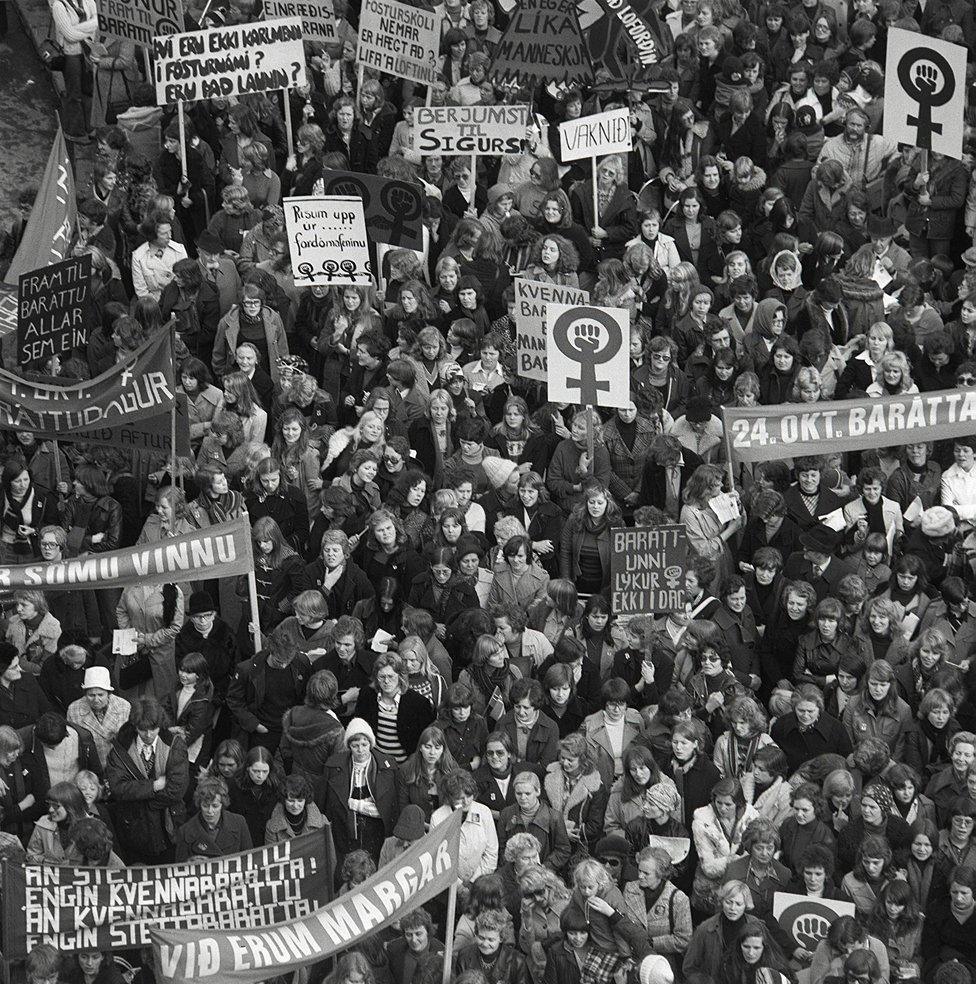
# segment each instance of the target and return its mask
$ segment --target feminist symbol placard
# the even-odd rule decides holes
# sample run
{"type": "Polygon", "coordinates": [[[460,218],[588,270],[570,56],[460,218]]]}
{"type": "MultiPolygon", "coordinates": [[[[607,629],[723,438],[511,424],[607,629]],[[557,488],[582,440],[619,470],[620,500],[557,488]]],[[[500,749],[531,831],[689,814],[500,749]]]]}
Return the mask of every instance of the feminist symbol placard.
{"type": "Polygon", "coordinates": [[[914,32],[892,28],[888,34],[887,63],[888,69],[885,80],[884,136],[898,143],[905,143],[923,150],[930,150],[961,160],[962,149],[967,49],[962,46],[922,36],[914,32]]]}
{"type": "Polygon", "coordinates": [[[546,311],[548,378],[549,401],[608,407],[623,407],[630,403],[629,344],[630,315],[626,309],[558,304],[549,304],[546,311]]]}

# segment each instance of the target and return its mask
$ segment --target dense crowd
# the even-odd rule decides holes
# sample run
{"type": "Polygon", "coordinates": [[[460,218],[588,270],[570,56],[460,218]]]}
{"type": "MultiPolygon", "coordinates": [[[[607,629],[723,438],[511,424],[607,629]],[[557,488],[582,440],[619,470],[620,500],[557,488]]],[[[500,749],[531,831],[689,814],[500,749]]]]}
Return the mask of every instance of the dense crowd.
{"type": "MultiPolygon", "coordinates": [[[[513,5],[493,0],[442,3],[442,81],[425,88],[356,67],[356,6],[335,0],[339,42],[307,46],[310,85],[286,93],[296,137],[290,154],[279,97],[259,95],[187,105],[185,175],[175,112],[159,107],[135,46],[98,36],[94,0],[49,0],[66,86],[61,120],[78,170],[79,243],[95,267],[87,347],[31,369],[73,380],[95,377],[175,323],[179,384],[188,401],[193,458],[144,460],[121,450],[9,434],[0,474],[2,562],[50,561],[163,540],[246,514],[252,532],[258,608],[251,610],[246,576],[109,590],[13,592],[0,645],[0,852],[6,860],[116,866],[222,856],[331,825],[340,893],[353,889],[455,809],[464,810],[451,979],[462,984],[774,984],[971,984],[976,973],[976,604],[976,437],[895,446],[746,465],[728,459],[720,409],[906,394],[976,386],[976,181],[972,162],[896,146],[882,135],[886,35],[892,25],[971,44],[973,13],[957,0],[803,0],[795,3],[688,0],[645,8],[658,30],[659,64],[587,89],[496,85],[490,62],[513,5]],[[423,252],[376,245],[377,287],[297,288],[291,270],[281,196],[315,194],[329,168],[407,180],[424,190],[423,252]],[[513,277],[588,290],[593,303],[628,310],[631,402],[614,412],[547,403],[545,386],[516,373],[513,277]],[[683,611],[619,619],[609,594],[611,528],[681,522],[690,544],[683,611]],[[416,106],[532,103],[522,154],[491,158],[418,156],[413,148],[416,106]],[[630,108],[635,150],[589,162],[562,162],[557,123],[621,105],[630,108]],[[821,940],[800,946],[773,916],[776,892],[854,903],[821,940]],[[114,652],[114,629],[135,629],[136,652],[114,652]],[[732,492],[740,516],[722,521],[711,502],[732,492]]],[[[436,984],[442,973],[447,907],[442,897],[340,956],[331,984],[436,984]]],[[[30,984],[153,979],[147,953],[64,952],[43,943],[27,959],[30,984]]],[[[218,0],[186,8],[186,29],[257,19],[254,0],[218,0]]],[[[3,245],[8,260],[20,244],[33,196],[3,245]]]]}

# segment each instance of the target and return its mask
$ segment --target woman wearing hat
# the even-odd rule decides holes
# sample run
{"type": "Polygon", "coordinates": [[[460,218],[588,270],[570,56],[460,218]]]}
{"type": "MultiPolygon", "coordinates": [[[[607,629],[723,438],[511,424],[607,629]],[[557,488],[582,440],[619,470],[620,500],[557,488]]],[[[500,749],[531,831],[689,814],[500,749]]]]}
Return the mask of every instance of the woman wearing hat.
{"type": "MultiPolygon", "coordinates": [[[[392,834],[384,840],[376,867],[381,868],[401,854],[426,835],[428,826],[422,808],[414,804],[409,804],[401,809],[392,834]]],[[[445,817],[451,814],[451,807],[441,808],[437,810],[444,810],[445,817]]],[[[437,820],[434,826],[441,821],[437,820]]]]}
{"type": "Polygon", "coordinates": [[[68,723],[87,729],[91,735],[101,762],[105,765],[113,742],[124,724],[128,721],[131,708],[130,702],[117,695],[112,684],[108,668],[103,666],[91,666],[86,669],[82,687],[84,695],[71,703],[67,711],[68,723]]]}
{"type": "Polygon", "coordinates": [[[268,364],[274,384],[279,389],[281,385],[278,367],[278,359],[289,354],[288,342],[280,316],[266,302],[265,292],[257,285],[249,284],[242,289],[239,305],[232,308],[219,322],[213,350],[213,368],[218,376],[222,377],[232,370],[235,350],[240,342],[247,341],[255,346],[261,361],[268,364]]]}
{"type": "Polygon", "coordinates": [[[906,857],[913,838],[911,828],[896,811],[892,792],[886,781],[880,777],[873,780],[862,790],[860,802],[860,814],[852,818],[850,822],[840,833],[837,840],[838,868],[844,872],[851,871],[856,861],[858,847],[867,835],[878,835],[886,840],[893,852],[906,857]]]}
{"type": "Polygon", "coordinates": [[[336,752],[326,763],[326,813],[333,821],[333,833],[337,854],[341,858],[357,848],[365,850],[377,860],[386,837],[392,833],[397,815],[396,771],[394,761],[378,749],[375,733],[368,723],[360,718],[353,718],[347,726],[342,750],[336,752]]]}

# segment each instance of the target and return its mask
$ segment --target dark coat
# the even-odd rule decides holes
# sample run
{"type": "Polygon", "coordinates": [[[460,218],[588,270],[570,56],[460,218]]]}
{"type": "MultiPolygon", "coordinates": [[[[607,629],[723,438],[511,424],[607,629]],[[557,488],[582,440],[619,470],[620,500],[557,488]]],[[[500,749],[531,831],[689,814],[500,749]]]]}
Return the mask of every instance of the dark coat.
{"type": "Polygon", "coordinates": [[[908,207],[905,225],[911,235],[930,240],[951,239],[959,229],[959,214],[965,205],[969,182],[968,173],[962,163],[947,157],[929,169],[928,189],[931,200],[929,204],[923,205],[918,201],[919,190],[914,183],[919,173],[918,166],[911,167],[903,187],[908,207]]]}
{"type": "MultiPolygon", "coordinates": [[[[643,466],[638,505],[649,505],[664,510],[666,505],[666,476],[665,469],[658,465],[649,454],[643,466]]],[[[686,448],[682,448],[683,463],[680,468],[679,486],[678,490],[679,510],[685,485],[697,468],[704,463],[703,459],[694,452],[686,448]]]]}
{"type": "Polygon", "coordinates": [[[147,777],[140,757],[135,747],[137,735],[131,724],[127,723],[122,727],[109,752],[105,775],[116,802],[115,824],[118,842],[126,860],[154,858],[166,852],[173,842],[173,836],[185,817],[184,797],[189,779],[187,748],[182,738],[161,729],[159,736],[156,770],[158,776],[166,778],[166,786],[158,792],[153,790],[153,781],[147,777]]]}
{"type": "Polygon", "coordinates": [[[495,814],[500,814],[503,809],[515,805],[514,788],[514,777],[524,771],[532,771],[540,778],[540,786],[546,771],[535,763],[513,760],[512,765],[511,776],[506,795],[502,796],[501,789],[486,763],[481,765],[472,773],[478,788],[477,800],[488,807],[495,814]]]}
{"type": "Polygon", "coordinates": [[[90,552],[105,552],[117,549],[120,545],[122,514],[120,503],[109,496],[103,496],[90,505],[82,501],[76,495],[61,502],[59,508],[63,525],[70,535],[71,528],[80,525],[84,526],[84,536],[77,553],[90,552]],[[104,538],[96,544],[92,544],[92,536],[103,532],[104,538]]]}
{"type": "MultiPolygon", "coordinates": [[[[348,806],[352,773],[352,757],[349,751],[343,750],[333,755],[325,764],[326,798],[326,812],[331,821],[337,854],[343,856],[355,847],[354,835],[355,816],[348,806]]],[[[384,826],[386,836],[391,836],[397,820],[396,766],[393,760],[375,748],[372,752],[373,761],[368,772],[367,784],[384,826]]]]}
{"type": "Polygon", "coordinates": [[[217,829],[213,831],[206,828],[199,814],[193,816],[176,831],[175,840],[175,860],[179,862],[188,860],[192,857],[217,858],[252,849],[252,839],[245,819],[241,816],[223,809],[217,829]]]}
{"type": "Polygon", "coordinates": [[[778,746],[787,757],[791,773],[800,767],[805,761],[828,752],[847,756],[852,750],[850,740],[846,730],[840,722],[826,714],[822,713],[811,729],[802,733],[793,711],[776,720],[771,730],[771,735],[778,746]]]}
{"type": "MultiPolygon", "coordinates": [[[[526,748],[526,760],[538,764],[544,768],[557,760],[558,756],[559,728],[545,713],[540,713],[535,724],[529,733],[526,748]]],[[[495,730],[503,731],[508,734],[512,742],[513,748],[517,748],[517,725],[514,711],[509,711],[499,720],[495,730]]]]}
{"type": "Polygon", "coordinates": [[[349,170],[359,173],[374,174],[378,160],[377,149],[374,145],[367,130],[360,123],[355,123],[352,130],[348,147],[337,131],[332,130],[326,131],[325,153],[338,152],[345,154],[349,161],[349,170]]]}
{"type": "MultiPolygon", "coordinates": [[[[409,754],[416,750],[420,736],[424,729],[433,723],[435,718],[435,711],[430,702],[415,691],[409,690],[401,695],[397,715],[397,733],[399,741],[405,752],[409,754]]],[[[378,725],[378,704],[377,691],[371,686],[361,689],[355,715],[366,721],[375,733],[378,725]]]]}
{"type": "MultiPolygon", "coordinates": [[[[574,513],[569,516],[561,532],[559,546],[559,568],[561,577],[577,581],[581,573],[579,559],[581,550],[586,533],[582,518],[574,513]]],[[[597,548],[601,562],[603,586],[608,585],[610,577],[610,562],[611,546],[608,525],[603,531],[595,536],[597,548]]]]}
{"type": "MultiPolygon", "coordinates": [[[[565,518],[563,513],[556,504],[549,502],[539,502],[526,529],[528,537],[533,543],[550,540],[554,549],[550,552],[537,558],[551,578],[558,577],[558,565],[560,536],[565,518]]],[[[525,513],[520,501],[510,506],[500,508],[498,516],[511,515],[524,523],[525,513]]]]}
{"type": "Polygon", "coordinates": [[[562,816],[544,801],[529,824],[523,823],[518,805],[508,806],[501,811],[498,821],[499,856],[503,856],[506,843],[514,833],[525,832],[531,833],[540,844],[540,857],[544,864],[558,872],[570,858],[571,846],[562,816]]]}
{"type": "MultiPolygon", "coordinates": [[[[24,749],[21,756],[26,768],[31,772],[35,798],[40,799],[46,795],[51,786],[49,771],[43,747],[37,739],[34,726],[20,729],[19,734],[24,744],[24,749]]],[[[78,742],[78,771],[89,770],[102,778],[103,769],[98,752],[90,732],[85,728],[68,722],[67,729],[76,733],[78,742]]]]}
{"type": "Polygon", "coordinates": [[[251,786],[241,787],[237,782],[230,784],[230,804],[229,811],[244,818],[250,833],[252,845],[257,846],[264,844],[266,826],[279,801],[279,795],[267,781],[261,786],[251,786]]]}
{"type": "Polygon", "coordinates": [[[399,938],[386,944],[386,951],[389,964],[389,970],[395,984],[439,984],[442,975],[444,947],[440,941],[431,938],[427,949],[419,956],[410,951],[405,939],[399,938]]]}
{"type": "MultiPolygon", "coordinates": [[[[639,233],[640,227],[634,194],[623,184],[616,187],[605,214],[601,218],[600,225],[607,234],[598,253],[598,259],[616,258],[621,260],[627,243],[639,233]]],[[[588,231],[594,227],[593,192],[592,181],[583,181],[573,186],[569,195],[574,221],[588,231]]]]}
{"type": "MultiPolygon", "coordinates": [[[[261,722],[257,714],[264,700],[266,680],[267,652],[263,651],[255,656],[238,664],[235,674],[228,685],[227,704],[234,717],[245,743],[261,722]]],[[[300,654],[289,664],[298,701],[303,699],[311,669],[308,659],[304,654],[300,654]]]]}
{"type": "Polygon", "coordinates": [[[483,964],[477,942],[465,946],[459,950],[454,960],[454,971],[456,975],[466,970],[476,970],[484,974],[487,984],[529,984],[530,978],[525,958],[512,944],[502,943],[494,962],[489,968],[483,964]]]}
{"type": "Polygon", "coordinates": [[[847,574],[854,573],[854,568],[846,561],[833,556],[823,573],[814,577],[810,562],[804,559],[802,552],[798,551],[791,555],[787,560],[784,571],[784,576],[789,580],[804,580],[811,584],[817,594],[818,602],[829,596],[838,597],[838,586],[840,582],[847,574]]]}
{"type": "Polygon", "coordinates": [[[211,680],[214,686],[214,700],[219,706],[225,703],[228,684],[235,669],[240,660],[240,653],[235,634],[226,623],[219,618],[215,619],[209,635],[205,638],[197,631],[188,616],[175,640],[175,653],[177,664],[186,653],[197,652],[204,656],[207,662],[211,680]]]}
{"type": "Polygon", "coordinates": [[[8,767],[0,766],[0,778],[5,788],[0,797],[0,829],[19,837],[26,843],[33,828],[33,822],[41,816],[44,810],[44,790],[35,789],[34,780],[29,764],[19,755],[8,767]],[[34,797],[34,804],[22,811],[19,805],[31,793],[34,797]]]}
{"type": "Polygon", "coordinates": [[[315,804],[322,810],[325,804],[325,763],[336,751],[343,735],[343,725],[334,713],[321,708],[304,705],[286,710],[282,723],[282,737],[278,751],[287,774],[304,776],[313,787],[315,804]]]}
{"type": "Polygon", "coordinates": [[[305,497],[301,491],[295,487],[282,484],[276,493],[267,496],[262,500],[254,492],[245,496],[245,503],[252,526],[258,519],[267,516],[275,520],[288,543],[299,553],[303,553],[310,526],[308,511],[305,497]]]}
{"type": "MultiPolygon", "coordinates": [[[[792,484],[783,494],[788,516],[801,531],[805,531],[817,524],[817,519],[839,509],[843,504],[838,496],[826,488],[821,488],[818,499],[816,516],[812,515],[803,502],[798,485],[792,484]]],[[[846,569],[844,573],[851,573],[846,569]]]]}
{"type": "Polygon", "coordinates": [[[160,702],[175,726],[182,727],[185,731],[185,739],[188,749],[200,736],[205,736],[198,759],[202,764],[209,760],[209,749],[213,718],[213,702],[211,696],[195,693],[181,713],[177,714],[179,689],[167,693],[160,702]]]}
{"type": "Polygon", "coordinates": [[[674,781],[681,800],[682,815],[680,821],[686,829],[691,830],[695,810],[710,803],[711,789],[720,778],[720,773],[712,761],[704,756],[698,755],[693,766],[685,772],[673,769],[669,761],[664,770],[674,781]]]}
{"type": "Polygon", "coordinates": [[[35,677],[26,673],[8,687],[0,686],[0,725],[7,725],[17,730],[33,725],[43,713],[51,710],[48,700],[40,688],[35,677]]]}
{"type": "Polygon", "coordinates": [[[433,576],[429,570],[421,573],[414,578],[407,597],[407,604],[411,607],[425,609],[433,616],[435,623],[448,624],[463,611],[480,608],[480,603],[474,588],[464,577],[454,577],[442,591],[439,598],[435,598],[433,576]]]}
{"type": "Polygon", "coordinates": [[[757,167],[765,168],[767,159],[767,143],[764,124],[758,114],[752,113],[741,127],[732,134],[732,115],[730,111],[721,115],[714,126],[715,151],[724,151],[728,160],[734,161],[743,156],[749,157],[757,167]]]}
{"type": "Polygon", "coordinates": [[[351,615],[357,603],[364,600],[375,598],[375,589],[361,568],[348,559],[342,574],[330,589],[322,588],[322,582],[325,574],[324,563],[320,557],[306,566],[306,574],[310,582],[321,590],[327,601],[331,618],[338,618],[344,615],[351,615]]]}

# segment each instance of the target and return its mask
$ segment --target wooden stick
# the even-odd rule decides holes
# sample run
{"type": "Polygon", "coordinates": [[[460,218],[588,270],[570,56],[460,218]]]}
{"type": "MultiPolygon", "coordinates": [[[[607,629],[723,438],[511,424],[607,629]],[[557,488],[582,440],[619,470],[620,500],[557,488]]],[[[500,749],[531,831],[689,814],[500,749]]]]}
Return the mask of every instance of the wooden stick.
{"type": "Polygon", "coordinates": [[[188,175],[187,156],[185,130],[184,103],[181,101],[177,103],[178,111],[179,136],[182,173],[182,180],[184,183],[188,182],[188,175]]]}
{"type": "Polygon", "coordinates": [[[262,649],[262,640],[259,613],[259,607],[255,574],[253,568],[248,574],[249,601],[251,612],[251,621],[253,629],[253,639],[256,653],[262,649]]]}
{"type": "Polygon", "coordinates": [[[144,70],[147,84],[153,85],[152,68],[149,46],[143,46],[144,70]]]}
{"type": "Polygon", "coordinates": [[[593,406],[588,405],[586,408],[586,429],[587,451],[589,462],[587,470],[588,476],[592,477],[595,473],[594,466],[594,451],[595,439],[593,421],[593,414],[595,411],[593,406]]]}
{"type": "Polygon", "coordinates": [[[60,484],[63,480],[60,456],[59,442],[56,440],[52,441],[54,452],[54,466],[56,483],[60,484]]]}
{"type": "Polygon", "coordinates": [[[294,148],[293,122],[292,118],[290,96],[290,90],[283,90],[284,106],[284,118],[286,130],[286,135],[288,151],[288,156],[293,157],[295,153],[294,148]]]}
{"type": "Polygon", "coordinates": [[[594,225],[593,230],[594,234],[600,223],[597,182],[597,158],[595,156],[591,158],[592,182],[592,193],[594,220],[594,225]]]}
{"type": "Polygon", "coordinates": [[[476,192],[477,193],[477,154],[471,154],[471,178],[472,188],[471,207],[477,218],[476,192]]]}
{"type": "Polygon", "coordinates": [[[441,984],[450,984],[452,973],[452,965],[455,931],[456,906],[458,885],[458,881],[456,878],[451,884],[448,890],[448,903],[447,907],[445,945],[441,984]]]}

